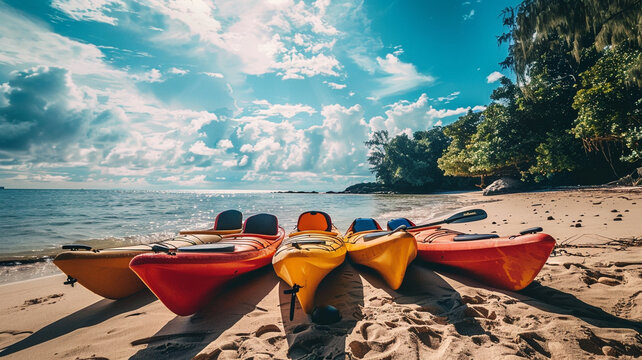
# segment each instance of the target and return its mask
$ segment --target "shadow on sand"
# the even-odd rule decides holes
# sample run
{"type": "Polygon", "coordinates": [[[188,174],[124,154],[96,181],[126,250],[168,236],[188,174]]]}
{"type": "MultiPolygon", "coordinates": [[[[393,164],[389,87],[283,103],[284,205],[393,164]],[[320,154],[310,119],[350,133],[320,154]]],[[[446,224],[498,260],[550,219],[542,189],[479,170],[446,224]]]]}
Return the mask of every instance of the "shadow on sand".
{"type": "Polygon", "coordinates": [[[536,280],[524,289],[519,291],[512,291],[494,288],[478,282],[460,271],[450,268],[438,266],[425,265],[441,273],[442,271],[451,278],[468,286],[498,292],[512,297],[522,302],[548,312],[564,315],[571,315],[577,317],[590,324],[602,328],[626,328],[634,330],[638,332],[642,332],[642,322],[620,318],[607,312],[600,308],[584,302],[573,295],[548,286],[542,285],[536,280]]]}
{"type": "Polygon", "coordinates": [[[364,278],[372,285],[386,292],[396,304],[414,304],[436,316],[445,317],[449,323],[453,324],[459,335],[472,336],[487,334],[475,317],[469,316],[470,312],[468,306],[457,291],[431,269],[413,262],[407,269],[402,286],[396,291],[391,289],[376,271],[364,266],[357,266],[364,278]]]}
{"type": "Polygon", "coordinates": [[[103,299],[95,303],[73,313],[42,328],[23,340],[9,346],[0,352],[0,357],[6,356],[14,353],[51,340],[67,334],[82,328],[93,326],[120,314],[134,310],[144,306],[156,300],[156,298],[150,291],[141,291],[131,296],[116,301],[107,299],[103,299]]]}
{"type": "Polygon", "coordinates": [[[358,321],[363,318],[361,310],[364,304],[363,299],[364,295],[362,282],[358,272],[347,260],[340,266],[328,274],[317,289],[315,300],[317,306],[331,305],[337,308],[341,315],[341,321],[328,325],[318,325],[313,323],[308,315],[301,309],[300,304],[296,303],[295,315],[293,321],[289,320],[291,296],[282,293],[290,287],[281,280],[279,288],[279,303],[288,345],[288,357],[298,359],[315,359],[319,358],[332,359],[341,359],[349,357],[345,352],[347,336],[351,333],[358,321]]]}
{"type": "MultiPolygon", "coordinates": [[[[271,266],[265,267],[241,276],[228,284],[214,300],[205,308],[191,316],[177,316],[166,324],[153,336],[133,341],[131,346],[148,345],[135,354],[129,359],[159,359],[163,358],[180,359],[191,359],[208,345],[214,341],[225,331],[231,327],[244,316],[255,310],[269,311],[256,306],[276,285],[278,280],[271,266]]],[[[217,354],[208,354],[215,359],[217,354]]]]}

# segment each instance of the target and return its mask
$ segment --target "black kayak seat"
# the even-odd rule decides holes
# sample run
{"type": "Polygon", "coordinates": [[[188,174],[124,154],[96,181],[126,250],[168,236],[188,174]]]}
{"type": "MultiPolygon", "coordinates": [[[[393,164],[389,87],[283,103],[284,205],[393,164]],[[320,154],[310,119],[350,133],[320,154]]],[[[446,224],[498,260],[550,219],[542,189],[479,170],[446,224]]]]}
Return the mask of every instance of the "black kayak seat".
{"type": "Polygon", "coordinates": [[[455,241],[472,241],[476,240],[489,239],[498,238],[500,237],[496,234],[461,234],[456,236],[452,239],[455,241]]]}
{"type": "Polygon", "coordinates": [[[358,232],[374,230],[380,230],[380,228],[374,219],[370,218],[358,218],[356,219],[355,219],[352,225],[352,231],[356,233],[358,232]]]}
{"type": "Polygon", "coordinates": [[[277,217],[271,214],[262,213],[251,216],[246,219],[243,229],[243,233],[257,234],[266,235],[272,236],[277,235],[279,227],[277,217]]]}
{"type": "Polygon", "coordinates": [[[177,251],[183,253],[219,253],[234,252],[235,248],[234,244],[218,244],[203,244],[184,247],[178,249],[177,251]]]}
{"type": "Polygon", "coordinates": [[[235,210],[227,210],[218,214],[215,220],[214,229],[217,230],[233,230],[242,228],[242,212],[235,210]]]}
{"type": "Polygon", "coordinates": [[[88,250],[86,251],[92,250],[92,247],[90,246],[79,244],[70,244],[68,245],[63,245],[62,248],[64,250],[70,250],[74,251],[79,250],[88,250]]]}
{"type": "Polygon", "coordinates": [[[397,218],[391,220],[387,222],[387,226],[388,230],[395,230],[401,226],[404,225],[407,227],[411,227],[416,225],[408,219],[406,218],[397,218]]]}
{"type": "Polygon", "coordinates": [[[527,230],[520,231],[520,235],[532,234],[543,231],[543,228],[541,227],[532,227],[534,228],[525,229],[527,230]]]}

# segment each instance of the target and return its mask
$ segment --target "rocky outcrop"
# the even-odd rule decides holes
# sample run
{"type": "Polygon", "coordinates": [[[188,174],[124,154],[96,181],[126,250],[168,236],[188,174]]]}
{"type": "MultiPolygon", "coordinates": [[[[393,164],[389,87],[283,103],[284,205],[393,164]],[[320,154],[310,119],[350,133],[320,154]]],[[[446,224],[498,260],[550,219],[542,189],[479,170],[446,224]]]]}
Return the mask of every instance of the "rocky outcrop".
{"type": "Polygon", "coordinates": [[[483,194],[484,196],[504,194],[518,192],[522,190],[524,186],[523,183],[518,180],[511,178],[500,178],[492,183],[483,190],[483,194]]]}
{"type": "Polygon", "coordinates": [[[363,194],[384,193],[395,193],[383,185],[378,183],[370,182],[368,183],[363,183],[352,185],[345,189],[343,193],[363,194]]]}

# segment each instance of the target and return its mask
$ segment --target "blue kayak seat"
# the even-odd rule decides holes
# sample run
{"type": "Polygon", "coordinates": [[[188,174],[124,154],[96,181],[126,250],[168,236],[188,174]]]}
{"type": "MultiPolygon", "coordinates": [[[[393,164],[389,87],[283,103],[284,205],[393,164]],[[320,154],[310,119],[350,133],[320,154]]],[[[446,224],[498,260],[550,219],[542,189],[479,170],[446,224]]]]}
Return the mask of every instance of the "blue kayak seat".
{"type": "Polygon", "coordinates": [[[235,210],[227,210],[218,214],[215,220],[214,229],[217,230],[230,230],[241,229],[243,225],[242,222],[242,212],[235,210]]]}
{"type": "Polygon", "coordinates": [[[243,233],[259,234],[272,236],[277,235],[279,227],[277,217],[271,214],[262,213],[251,216],[246,219],[243,229],[243,233]]]}
{"type": "Polygon", "coordinates": [[[357,232],[367,231],[372,230],[378,230],[382,229],[380,227],[374,219],[370,218],[358,218],[356,219],[355,219],[352,225],[352,231],[356,233],[357,232]]]}
{"type": "Polygon", "coordinates": [[[391,220],[387,222],[387,226],[388,230],[394,230],[400,227],[401,226],[411,227],[415,225],[415,224],[406,218],[397,218],[391,220]]]}

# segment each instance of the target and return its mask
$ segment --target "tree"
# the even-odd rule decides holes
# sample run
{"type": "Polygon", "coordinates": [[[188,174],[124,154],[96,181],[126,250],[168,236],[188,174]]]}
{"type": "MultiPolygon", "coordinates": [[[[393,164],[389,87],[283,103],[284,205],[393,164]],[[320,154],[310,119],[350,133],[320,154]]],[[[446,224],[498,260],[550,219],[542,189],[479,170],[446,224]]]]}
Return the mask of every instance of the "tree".
{"type": "Polygon", "coordinates": [[[473,164],[470,154],[469,148],[471,144],[471,138],[477,132],[477,127],[482,121],[482,113],[469,111],[466,115],[459,117],[459,119],[443,129],[443,133],[451,139],[450,143],[441,157],[437,161],[438,167],[444,171],[444,175],[451,176],[468,176],[466,177],[478,176],[482,177],[482,185],[483,181],[484,172],[475,172],[471,170],[473,164]]]}
{"type": "Polygon", "coordinates": [[[389,135],[387,130],[381,130],[373,133],[372,137],[364,143],[370,150],[368,157],[368,162],[371,164],[370,171],[375,174],[376,180],[384,184],[389,184],[391,180],[390,172],[386,163],[386,146],[389,142],[389,135]]]}
{"type": "MultiPolygon", "coordinates": [[[[503,11],[503,23],[509,30],[498,38],[499,43],[509,42],[509,55],[502,65],[514,67],[518,78],[525,79],[529,65],[539,57],[539,49],[560,39],[569,46],[575,59],[579,63],[585,50],[592,48],[600,52],[611,46],[627,45],[638,49],[642,48],[642,0],[619,0],[615,1],[595,0],[525,0],[515,8],[508,8],[503,11]]],[[[631,64],[630,73],[632,79],[642,83],[642,63],[631,64]]]]}
{"type": "Polygon", "coordinates": [[[375,174],[378,181],[391,188],[402,191],[427,190],[432,189],[439,186],[444,173],[437,167],[437,162],[449,143],[449,139],[444,135],[441,127],[436,127],[429,130],[415,132],[412,138],[404,133],[389,140],[387,131],[377,131],[367,143],[371,150],[368,162],[372,165],[371,170],[375,174]]]}
{"type": "Polygon", "coordinates": [[[633,154],[639,154],[639,141],[634,141],[636,132],[642,127],[642,109],[639,104],[642,100],[642,89],[636,85],[627,82],[627,69],[630,69],[632,64],[642,62],[642,51],[619,47],[605,51],[604,55],[589,69],[580,75],[580,88],[574,98],[573,106],[578,112],[577,118],[574,122],[571,132],[578,138],[582,139],[585,148],[589,151],[597,151],[603,155],[617,177],[617,173],[613,163],[620,158],[635,162],[641,159],[633,154]],[[628,154],[622,154],[621,146],[628,146],[628,154]],[[614,157],[613,151],[622,156],[614,157]]]}

